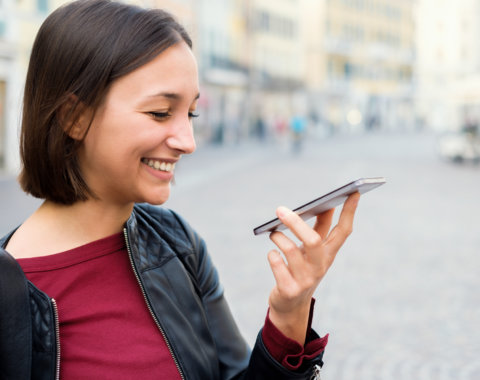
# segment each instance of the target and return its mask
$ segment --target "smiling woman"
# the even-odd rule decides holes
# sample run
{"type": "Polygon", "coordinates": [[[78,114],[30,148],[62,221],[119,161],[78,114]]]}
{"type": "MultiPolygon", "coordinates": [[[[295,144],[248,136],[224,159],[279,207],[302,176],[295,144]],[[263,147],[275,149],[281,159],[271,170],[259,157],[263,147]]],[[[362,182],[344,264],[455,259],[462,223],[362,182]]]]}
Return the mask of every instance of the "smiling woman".
{"type": "Polygon", "coordinates": [[[224,297],[218,274],[201,238],[177,213],[159,206],[168,199],[175,166],[182,156],[195,151],[192,123],[199,97],[198,71],[189,35],[169,14],[161,10],[150,10],[107,0],[78,0],[70,3],[53,12],[42,25],[33,46],[25,89],[20,151],[23,164],[19,179],[23,190],[45,201],[21,226],[0,240],[0,377],[7,379],[110,378],[121,379],[309,379],[318,375],[327,338],[321,338],[310,328],[313,309],[312,295],[351,230],[358,196],[354,194],[345,204],[338,226],[330,232],[333,209],[318,216],[313,229],[286,208],[278,208],[278,217],[302,241],[299,246],[280,232],[272,233],[271,239],[285,255],[286,263],[275,250],[268,255],[276,283],[269,297],[269,312],[252,351],[240,334],[224,297]]]}
{"type": "MultiPolygon", "coordinates": [[[[65,204],[71,204],[94,194],[86,183],[79,165],[77,152],[81,145],[81,140],[88,130],[93,116],[105,99],[110,86],[119,78],[123,77],[158,56],[162,52],[179,41],[191,48],[192,42],[184,29],[167,13],[160,10],[144,11],[131,6],[127,11],[115,3],[103,1],[78,2],[74,6],[61,8],[48,17],[40,29],[32,50],[24,95],[23,122],[20,145],[23,167],[20,177],[20,182],[25,191],[37,197],[65,204]]],[[[155,77],[147,77],[150,73],[138,74],[144,81],[150,81],[155,77]]],[[[190,71],[190,85],[195,84],[194,72],[190,71]]],[[[189,51],[185,55],[193,65],[193,57],[189,51]]],[[[153,94],[164,89],[151,88],[153,94]]]]}

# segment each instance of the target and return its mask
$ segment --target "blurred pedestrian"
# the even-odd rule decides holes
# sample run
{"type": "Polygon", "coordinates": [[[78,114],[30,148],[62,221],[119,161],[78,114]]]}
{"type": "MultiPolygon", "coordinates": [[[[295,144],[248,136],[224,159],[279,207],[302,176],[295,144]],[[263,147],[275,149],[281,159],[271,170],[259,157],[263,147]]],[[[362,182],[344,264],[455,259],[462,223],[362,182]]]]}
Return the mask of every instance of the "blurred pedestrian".
{"type": "Polygon", "coordinates": [[[311,329],[313,294],[351,230],[358,194],[351,197],[345,205],[337,227],[329,233],[333,212],[329,211],[319,216],[313,229],[287,208],[279,208],[276,213],[300,240],[299,246],[280,232],[273,232],[271,239],[285,255],[286,263],[276,250],[269,252],[268,257],[276,282],[269,298],[269,312],[252,351],[242,338],[230,312],[216,271],[207,252],[205,243],[179,215],[168,209],[151,206],[163,204],[169,196],[175,165],[182,156],[195,150],[192,126],[199,96],[198,72],[190,38],[185,31],[168,13],[104,0],[80,0],[61,7],[47,18],[40,29],[32,50],[25,88],[20,150],[22,162],[20,184],[26,192],[45,201],[20,227],[0,240],[0,370],[1,379],[113,378],[118,379],[310,379],[321,365],[327,337],[321,338],[311,329]]]}
{"type": "Polygon", "coordinates": [[[287,130],[288,129],[286,120],[282,116],[278,116],[274,118],[274,128],[276,135],[281,136],[285,135],[284,134],[287,130]]]}
{"type": "Polygon", "coordinates": [[[302,150],[303,141],[306,129],[307,122],[306,118],[300,115],[294,115],[291,120],[290,124],[292,135],[292,148],[294,153],[297,154],[302,150]]]}
{"type": "Polygon", "coordinates": [[[261,115],[257,115],[254,122],[254,132],[255,136],[259,139],[260,142],[264,142],[266,139],[267,135],[267,131],[266,124],[262,116],[261,115]]]}

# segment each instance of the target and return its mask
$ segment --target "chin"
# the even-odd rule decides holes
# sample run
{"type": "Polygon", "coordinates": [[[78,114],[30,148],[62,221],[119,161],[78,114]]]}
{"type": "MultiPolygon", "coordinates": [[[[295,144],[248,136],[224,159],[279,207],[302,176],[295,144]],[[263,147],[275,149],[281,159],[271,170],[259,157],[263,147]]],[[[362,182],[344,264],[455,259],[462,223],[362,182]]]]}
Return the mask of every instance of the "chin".
{"type": "Polygon", "coordinates": [[[160,206],[165,203],[167,199],[160,201],[155,200],[157,201],[155,201],[145,200],[144,202],[154,206],[160,206]]]}
{"type": "Polygon", "coordinates": [[[161,193],[153,194],[148,195],[143,198],[142,202],[144,202],[148,203],[152,205],[156,205],[156,206],[164,204],[168,199],[170,194],[170,191],[162,191],[161,193]]]}

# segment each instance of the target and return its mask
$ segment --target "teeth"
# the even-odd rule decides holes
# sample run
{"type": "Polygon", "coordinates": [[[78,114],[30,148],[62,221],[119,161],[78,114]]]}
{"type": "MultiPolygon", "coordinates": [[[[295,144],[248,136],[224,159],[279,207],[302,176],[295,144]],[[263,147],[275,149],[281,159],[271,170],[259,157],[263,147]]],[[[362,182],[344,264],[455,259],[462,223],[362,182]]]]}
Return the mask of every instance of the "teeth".
{"type": "Polygon", "coordinates": [[[142,162],[146,164],[152,168],[156,170],[169,172],[173,171],[175,164],[165,162],[157,161],[159,160],[146,159],[142,159],[142,162]]]}

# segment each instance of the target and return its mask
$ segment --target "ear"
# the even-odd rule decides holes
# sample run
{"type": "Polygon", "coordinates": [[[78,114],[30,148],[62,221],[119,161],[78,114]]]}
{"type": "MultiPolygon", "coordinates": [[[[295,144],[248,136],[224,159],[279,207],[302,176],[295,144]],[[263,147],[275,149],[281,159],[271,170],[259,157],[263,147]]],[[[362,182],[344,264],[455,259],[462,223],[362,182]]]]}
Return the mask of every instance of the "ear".
{"type": "Polygon", "coordinates": [[[65,133],[75,140],[83,140],[88,129],[91,119],[89,116],[88,108],[80,101],[76,95],[70,94],[65,102],[61,105],[57,114],[58,116],[58,120],[65,133]]]}

